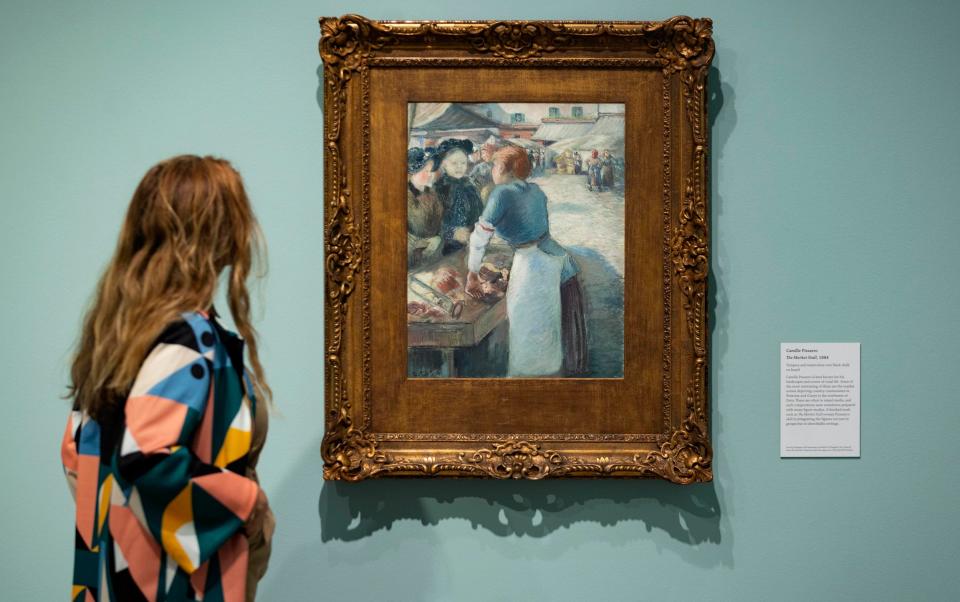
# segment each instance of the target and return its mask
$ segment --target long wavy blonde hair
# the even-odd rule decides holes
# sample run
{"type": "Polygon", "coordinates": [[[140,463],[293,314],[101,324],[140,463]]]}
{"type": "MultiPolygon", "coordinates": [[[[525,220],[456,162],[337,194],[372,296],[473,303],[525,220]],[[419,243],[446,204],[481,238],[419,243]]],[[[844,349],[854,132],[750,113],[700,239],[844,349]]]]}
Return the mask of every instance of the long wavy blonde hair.
{"type": "Polygon", "coordinates": [[[227,300],[237,329],[246,342],[255,396],[269,404],[271,392],[264,378],[258,352],[256,332],[250,321],[250,300],[246,282],[253,265],[264,256],[263,237],[238,173],[225,159],[184,155],[162,161],[147,172],[133,194],[113,256],[100,280],[91,306],[86,314],[71,371],[70,395],[75,406],[88,412],[96,420],[113,417],[129,391],[147,352],[163,330],[183,312],[210,309],[221,271],[229,269],[227,300]]]}

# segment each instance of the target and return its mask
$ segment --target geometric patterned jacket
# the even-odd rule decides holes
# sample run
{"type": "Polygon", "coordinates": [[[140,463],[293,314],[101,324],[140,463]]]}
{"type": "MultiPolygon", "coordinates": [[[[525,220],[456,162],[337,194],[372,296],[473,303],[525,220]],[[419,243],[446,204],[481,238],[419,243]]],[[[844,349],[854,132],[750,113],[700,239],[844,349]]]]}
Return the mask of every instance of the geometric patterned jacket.
{"type": "Polygon", "coordinates": [[[64,468],[76,496],[76,549],[71,600],[82,602],[113,602],[202,600],[206,602],[244,602],[249,549],[242,527],[252,510],[259,486],[245,475],[256,403],[243,363],[243,341],[204,312],[190,312],[164,330],[142,364],[116,425],[100,425],[80,411],[71,411],[61,449],[64,468]]]}

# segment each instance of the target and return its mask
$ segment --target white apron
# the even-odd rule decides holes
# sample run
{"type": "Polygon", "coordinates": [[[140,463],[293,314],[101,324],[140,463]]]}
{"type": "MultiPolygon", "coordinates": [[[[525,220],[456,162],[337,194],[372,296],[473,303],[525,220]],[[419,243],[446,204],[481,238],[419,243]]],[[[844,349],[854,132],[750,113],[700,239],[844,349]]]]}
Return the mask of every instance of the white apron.
{"type": "Polygon", "coordinates": [[[516,249],[512,265],[506,297],[509,332],[508,376],[518,377],[555,375],[560,372],[562,364],[560,281],[564,257],[550,255],[542,251],[535,245],[516,249]]]}

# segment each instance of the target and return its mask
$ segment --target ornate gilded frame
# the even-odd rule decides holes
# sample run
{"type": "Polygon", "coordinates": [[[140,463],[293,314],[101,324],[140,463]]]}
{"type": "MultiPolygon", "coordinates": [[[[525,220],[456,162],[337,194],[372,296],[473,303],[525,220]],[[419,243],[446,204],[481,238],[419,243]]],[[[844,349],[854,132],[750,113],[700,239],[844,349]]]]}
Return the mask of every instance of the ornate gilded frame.
{"type": "Polygon", "coordinates": [[[707,185],[708,130],[705,107],[707,72],[714,51],[711,20],[676,17],[660,22],[550,22],[530,21],[448,22],[378,22],[354,15],[321,19],[320,55],[323,61],[326,328],[324,478],[351,481],[384,476],[437,476],[541,479],[547,477],[656,477],[683,484],[712,480],[712,462],[706,385],[708,349],[706,314],[709,235],[707,185]],[[371,253],[371,127],[370,75],[376,69],[431,68],[551,69],[560,74],[589,66],[598,69],[655,70],[663,85],[657,93],[662,111],[662,192],[660,256],[654,259],[662,272],[663,351],[645,359],[662,369],[663,430],[655,433],[613,434],[471,433],[422,434],[396,438],[374,432],[369,425],[378,400],[372,399],[373,381],[371,334],[374,329],[371,291],[378,286],[371,253]]]}

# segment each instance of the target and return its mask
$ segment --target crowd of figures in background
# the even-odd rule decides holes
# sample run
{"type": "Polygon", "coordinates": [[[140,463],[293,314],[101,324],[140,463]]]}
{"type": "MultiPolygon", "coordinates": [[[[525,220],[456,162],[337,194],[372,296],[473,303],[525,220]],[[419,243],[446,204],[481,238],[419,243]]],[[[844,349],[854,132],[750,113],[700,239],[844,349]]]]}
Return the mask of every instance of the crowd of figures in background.
{"type": "Polygon", "coordinates": [[[575,151],[568,150],[554,158],[553,164],[556,170],[561,173],[586,176],[587,188],[591,191],[595,190],[600,192],[622,187],[624,176],[624,163],[622,157],[614,157],[611,151],[594,149],[588,155],[575,151]]]}

